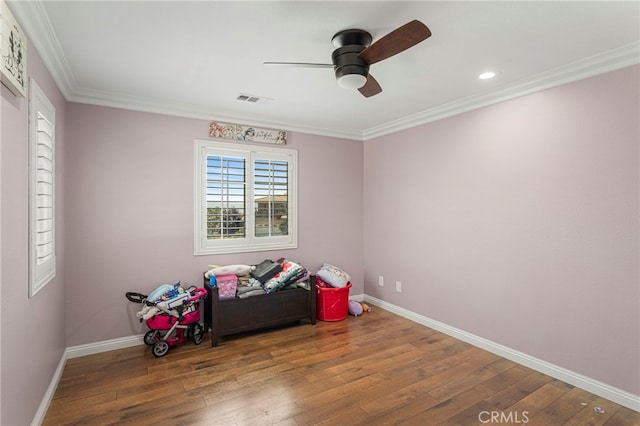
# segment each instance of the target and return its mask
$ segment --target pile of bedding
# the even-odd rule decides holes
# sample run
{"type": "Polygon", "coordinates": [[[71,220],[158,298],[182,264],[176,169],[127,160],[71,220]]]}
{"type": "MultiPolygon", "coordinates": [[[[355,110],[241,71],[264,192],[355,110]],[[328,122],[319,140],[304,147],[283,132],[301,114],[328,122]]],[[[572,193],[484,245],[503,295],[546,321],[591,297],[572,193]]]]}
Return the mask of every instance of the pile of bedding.
{"type": "MultiPolygon", "coordinates": [[[[220,294],[220,298],[248,298],[252,296],[268,294],[288,288],[301,287],[310,290],[308,281],[309,275],[308,270],[298,263],[282,258],[276,261],[266,260],[258,265],[232,265],[222,266],[212,265],[211,269],[205,273],[205,277],[210,279],[210,285],[215,286],[217,279],[223,280],[227,284],[230,276],[237,280],[233,294],[225,294],[224,297],[220,294]]],[[[227,291],[228,286],[224,285],[227,291]]]]}

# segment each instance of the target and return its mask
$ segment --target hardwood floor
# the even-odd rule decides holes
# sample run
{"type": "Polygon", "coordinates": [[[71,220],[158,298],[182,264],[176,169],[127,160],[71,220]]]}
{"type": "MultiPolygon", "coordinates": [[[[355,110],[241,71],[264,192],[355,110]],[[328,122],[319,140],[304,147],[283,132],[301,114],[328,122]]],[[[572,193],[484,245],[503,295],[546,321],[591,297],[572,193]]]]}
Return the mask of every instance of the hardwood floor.
{"type": "Polygon", "coordinates": [[[252,425],[384,425],[388,424],[441,425],[521,424],[534,425],[640,425],[640,414],[540,373],[373,306],[373,312],[338,322],[323,322],[226,337],[213,349],[208,338],[198,347],[191,342],[172,348],[164,358],[154,358],[149,347],[144,345],[69,360],[44,421],[45,425],[83,424],[252,425]],[[605,413],[595,413],[594,407],[601,407],[605,413]]]}

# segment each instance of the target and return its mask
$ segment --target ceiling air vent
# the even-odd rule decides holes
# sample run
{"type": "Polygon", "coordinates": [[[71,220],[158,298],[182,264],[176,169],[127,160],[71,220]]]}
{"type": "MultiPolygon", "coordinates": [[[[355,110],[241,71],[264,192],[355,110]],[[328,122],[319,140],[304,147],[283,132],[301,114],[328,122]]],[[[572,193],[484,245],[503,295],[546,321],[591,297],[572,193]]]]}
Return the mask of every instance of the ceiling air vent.
{"type": "Polygon", "coordinates": [[[254,103],[269,103],[273,101],[275,99],[270,98],[253,95],[245,94],[239,94],[236,99],[240,101],[254,103]]]}

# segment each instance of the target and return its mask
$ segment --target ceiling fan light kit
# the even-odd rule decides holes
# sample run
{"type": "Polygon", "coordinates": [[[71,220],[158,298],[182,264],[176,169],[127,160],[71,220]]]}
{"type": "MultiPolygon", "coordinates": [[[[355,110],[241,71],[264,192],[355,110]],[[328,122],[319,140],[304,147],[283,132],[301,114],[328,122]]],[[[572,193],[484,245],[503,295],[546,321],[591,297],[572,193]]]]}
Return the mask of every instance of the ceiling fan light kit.
{"type": "Polygon", "coordinates": [[[371,45],[373,38],[369,32],[359,29],[349,29],[340,31],[333,36],[331,41],[335,49],[332,54],[332,64],[272,62],[264,62],[269,65],[283,65],[303,67],[333,67],[338,85],[346,89],[358,89],[363,96],[370,97],[382,92],[382,88],[369,72],[370,65],[388,58],[416,45],[431,36],[430,30],[421,21],[413,20],[389,33],[371,45]]]}
{"type": "Polygon", "coordinates": [[[346,74],[341,76],[337,76],[338,85],[342,88],[351,90],[355,89],[359,89],[364,86],[368,78],[364,75],[352,73],[354,74],[346,74]]]}

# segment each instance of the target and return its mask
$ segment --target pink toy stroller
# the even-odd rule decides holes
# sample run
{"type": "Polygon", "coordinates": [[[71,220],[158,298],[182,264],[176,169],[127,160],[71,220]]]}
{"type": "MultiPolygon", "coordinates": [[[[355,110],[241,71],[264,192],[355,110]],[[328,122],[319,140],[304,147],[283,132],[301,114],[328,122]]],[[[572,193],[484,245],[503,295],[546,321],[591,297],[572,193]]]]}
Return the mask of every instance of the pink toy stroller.
{"type": "Polygon", "coordinates": [[[144,343],[152,347],[153,356],[160,357],[165,356],[170,347],[183,342],[188,338],[193,338],[194,344],[198,345],[202,342],[204,334],[204,327],[199,323],[200,319],[199,301],[207,296],[207,289],[193,287],[178,293],[179,282],[174,289],[166,293],[161,297],[151,301],[149,296],[139,293],[127,292],[126,297],[129,301],[142,304],[143,308],[138,314],[141,322],[145,319],[147,325],[150,329],[144,336],[144,343]]]}

